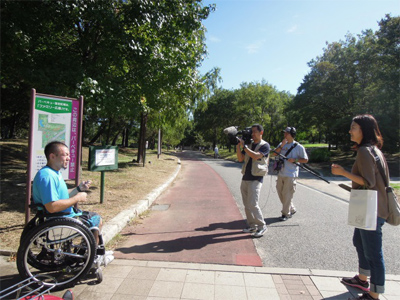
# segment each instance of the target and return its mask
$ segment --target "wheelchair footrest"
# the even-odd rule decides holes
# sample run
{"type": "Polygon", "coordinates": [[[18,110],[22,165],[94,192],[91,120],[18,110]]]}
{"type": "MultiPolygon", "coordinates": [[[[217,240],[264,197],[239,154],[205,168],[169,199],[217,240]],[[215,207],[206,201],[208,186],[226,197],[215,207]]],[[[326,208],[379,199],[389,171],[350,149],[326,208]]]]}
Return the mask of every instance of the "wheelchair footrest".
{"type": "Polygon", "coordinates": [[[98,247],[96,251],[96,254],[99,255],[105,255],[105,247],[98,247]]]}

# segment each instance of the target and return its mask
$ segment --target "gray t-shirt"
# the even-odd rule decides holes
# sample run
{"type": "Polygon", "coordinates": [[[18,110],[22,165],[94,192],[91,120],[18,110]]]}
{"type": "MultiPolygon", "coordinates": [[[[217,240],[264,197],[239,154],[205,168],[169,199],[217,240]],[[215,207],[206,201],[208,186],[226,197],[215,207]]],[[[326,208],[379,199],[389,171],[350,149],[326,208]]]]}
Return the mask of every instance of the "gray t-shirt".
{"type": "MultiPolygon", "coordinates": [[[[287,158],[308,159],[308,157],[304,147],[300,144],[295,141],[291,142],[293,143],[287,143],[282,149],[280,153],[285,156],[286,156],[287,151],[292,147],[294,143],[297,143],[297,146],[293,149],[292,149],[287,158]]],[[[299,172],[299,168],[296,164],[292,163],[287,160],[285,160],[283,166],[279,172],[279,176],[288,177],[298,177],[299,172]]],[[[281,142],[278,146],[279,147],[281,146],[281,142]]]]}

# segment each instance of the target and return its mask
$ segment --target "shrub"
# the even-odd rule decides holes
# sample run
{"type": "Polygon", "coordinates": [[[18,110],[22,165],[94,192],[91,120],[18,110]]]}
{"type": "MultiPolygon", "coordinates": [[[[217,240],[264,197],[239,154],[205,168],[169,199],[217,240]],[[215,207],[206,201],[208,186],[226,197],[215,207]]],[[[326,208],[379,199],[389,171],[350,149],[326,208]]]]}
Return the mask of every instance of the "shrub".
{"type": "Polygon", "coordinates": [[[309,161],[310,163],[321,162],[328,162],[330,159],[331,154],[329,150],[325,148],[318,148],[312,150],[309,156],[309,161]]]}

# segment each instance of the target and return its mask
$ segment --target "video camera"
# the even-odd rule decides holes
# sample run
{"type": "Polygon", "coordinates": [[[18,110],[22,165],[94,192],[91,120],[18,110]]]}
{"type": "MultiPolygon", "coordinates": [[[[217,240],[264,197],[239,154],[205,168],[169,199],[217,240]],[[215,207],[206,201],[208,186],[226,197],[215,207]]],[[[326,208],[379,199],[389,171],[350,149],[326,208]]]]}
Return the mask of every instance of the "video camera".
{"type": "Polygon", "coordinates": [[[246,145],[251,144],[252,140],[252,127],[247,127],[244,129],[240,131],[238,131],[236,126],[232,126],[227,128],[222,131],[229,136],[228,137],[228,138],[231,144],[235,145],[239,144],[239,137],[244,141],[246,145]]]}

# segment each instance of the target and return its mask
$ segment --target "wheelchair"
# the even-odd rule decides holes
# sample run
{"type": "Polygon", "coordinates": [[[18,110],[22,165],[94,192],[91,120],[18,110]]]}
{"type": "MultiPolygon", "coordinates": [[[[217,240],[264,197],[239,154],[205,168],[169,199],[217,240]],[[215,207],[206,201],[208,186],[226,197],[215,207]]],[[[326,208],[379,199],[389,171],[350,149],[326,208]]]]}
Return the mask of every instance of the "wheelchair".
{"type": "MultiPolygon", "coordinates": [[[[95,276],[97,283],[101,283],[103,279],[102,272],[100,267],[102,258],[105,254],[105,248],[101,233],[98,227],[88,228],[84,223],[77,219],[67,217],[61,213],[50,214],[42,207],[36,214],[33,219],[28,222],[21,235],[19,248],[17,254],[17,268],[19,273],[22,278],[34,278],[38,274],[47,276],[55,279],[56,288],[66,288],[73,287],[75,284],[84,279],[89,275],[95,276]],[[99,232],[99,244],[98,246],[93,232],[99,232]]],[[[54,285],[54,281],[49,283],[45,280],[41,283],[45,286],[54,285]]],[[[40,207],[40,205],[32,203],[31,207],[40,207]]]]}

